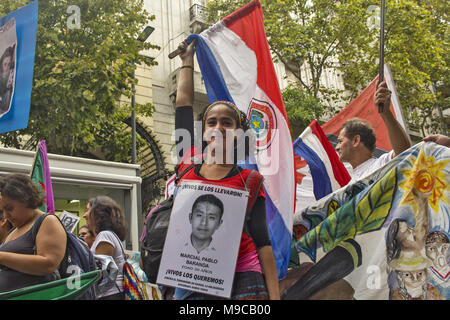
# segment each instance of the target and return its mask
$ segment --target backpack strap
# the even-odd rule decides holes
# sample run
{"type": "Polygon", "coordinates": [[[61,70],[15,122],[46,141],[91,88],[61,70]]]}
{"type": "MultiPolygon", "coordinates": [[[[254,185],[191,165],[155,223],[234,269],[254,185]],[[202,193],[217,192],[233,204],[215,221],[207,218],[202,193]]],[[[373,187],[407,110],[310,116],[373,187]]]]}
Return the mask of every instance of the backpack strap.
{"type": "Polygon", "coordinates": [[[247,178],[245,183],[245,187],[249,192],[249,201],[247,206],[247,210],[245,215],[244,226],[244,232],[252,238],[248,225],[248,223],[250,219],[250,214],[257,199],[259,192],[264,181],[263,177],[260,178],[257,174],[253,174],[258,171],[256,171],[256,170],[252,170],[247,178]]]}
{"type": "Polygon", "coordinates": [[[183,176],[187,173],[193,168],[195,167],[195,163],[191,163],[190,165],[183,165],[179,168],[184,170],[181,170],[181,172],[178,172],[176,177],[174,181],[175,185],[177,185],[183,176]]]}
{"type": "Polygon", "coordinates": [[[245,185],[246,190],[249,190],[249,194],[248,215],[255,203],[260,190],[262,185],[264,181],[264,178],[259,179],[258,175],[254,174],[257,170],[252,170],[246,180],[245,185]]]}

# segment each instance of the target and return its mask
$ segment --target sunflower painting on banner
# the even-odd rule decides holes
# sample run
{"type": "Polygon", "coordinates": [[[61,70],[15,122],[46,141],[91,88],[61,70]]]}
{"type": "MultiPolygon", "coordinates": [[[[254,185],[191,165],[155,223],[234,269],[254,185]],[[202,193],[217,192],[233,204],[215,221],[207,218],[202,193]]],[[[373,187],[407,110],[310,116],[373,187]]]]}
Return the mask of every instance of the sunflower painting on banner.
{"type": "Polygon", "coordinates": [[[303,276],[305,292],[301,298],[307,298],[316,292],[327,287],[332,281],[344,281],[347,287],[351,287],[354,299],[409,300],[450,300],[450,254],[449,250],[450,226],[449,198],[450,188],[450,149],[430,142],[426,144],[422,142],[412,147],[369,176],[336,191],[299,212],[294,216],[294,229],[300,227],[309,231],[295,240],[295,247],[300,254],[300,263],[313,262],[314,266],[303,276]],[[332,280],[324,273],[333,274],[332,280]]]}

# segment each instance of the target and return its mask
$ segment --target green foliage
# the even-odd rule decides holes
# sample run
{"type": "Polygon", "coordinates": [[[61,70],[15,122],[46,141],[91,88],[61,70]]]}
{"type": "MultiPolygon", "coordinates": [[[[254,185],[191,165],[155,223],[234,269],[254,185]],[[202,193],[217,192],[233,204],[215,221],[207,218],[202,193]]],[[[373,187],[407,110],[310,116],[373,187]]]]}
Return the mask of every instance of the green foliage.
{"type": "Polygon", "coordinates": [[[328,252],[339,244],[348,239],[353,238],[358,235],[374,231],[382,227],[390,211],[396,188],[397,174],[396,168],[390,171],[374,184],[370,188],[364,196],[358,201],[357,197],[353,197],[334,212],[329,214],[327,218],[302,237],[296,244],[297,248],[302,248],[314,257],[318,242],[322,246],[325,252],[328,252]]]}
{"type": "Polygon", "coordinates": [[[295,140],[314,119],[319,119],[321,116],[325,108],[318,98],[314,98],[305,91],[291,83],[282,93],[283,99],[287,114],[293,139],[295,140]]]}
{"type": "MultiPolygon", "coordinates": [[[[68,155],[87,155],[92,151],[104,150],[107,160],[130,161],[131,137],[123,120],[132,113],[129,105],[119,105],[119,97],[124,96],[131,99],[132,93],[131,84],[138,82],[133,77],[134,66],[143,63],[149,64],[148,59],[138,53],[145,49],[158,48],[148,42],[143,43],[136,40],[137,35],[154,17],[143,9],[143,0],[65,0],[40,0],[39,5],[39,12],[34,77],[29,125],[26,129],[0,136],[0,141],[9,146],[16,146],[22,144],[26,136],[27,144],[23,147],[32,149],[40,139],[46,139],[49,152],[68,155]],[[78,6],[80,10],[80,28],[73,27],[70,23],[74,13],[66,10],[72,5],[78,6]]],[[[0,7],[0,16],[18,8],[31,1],[2,0],[0,7]]],[[[136,107],[137,114],[150,115],[154,107],[150,105],[136,107]]]]}

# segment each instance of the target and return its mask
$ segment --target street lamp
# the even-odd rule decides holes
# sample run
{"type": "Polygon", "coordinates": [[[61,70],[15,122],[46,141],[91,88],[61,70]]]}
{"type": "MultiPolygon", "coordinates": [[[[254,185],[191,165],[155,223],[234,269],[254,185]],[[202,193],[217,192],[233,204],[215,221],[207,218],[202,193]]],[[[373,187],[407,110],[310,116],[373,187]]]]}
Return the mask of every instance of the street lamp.
{"type": "MultiPolygon", "coordinates": [[[[137,153],[136,150],[136,124],[135,103],[135,86],[133,81],[132,86],[132,91],[133,91],[131,103],[132,105],[132,116],[131,114],[132,122],[132,164],[136,164],[137,153]]],[[[145,28],[137,38],[138,41],[145,42],[152,32],[156,29],[153,28],[155,27],[147,26],[145,28]]],[[[134,68],[135,64],[133,61],[133,71],[132,76],[134,80],[135,77],[135,72],[134,68]]]]}

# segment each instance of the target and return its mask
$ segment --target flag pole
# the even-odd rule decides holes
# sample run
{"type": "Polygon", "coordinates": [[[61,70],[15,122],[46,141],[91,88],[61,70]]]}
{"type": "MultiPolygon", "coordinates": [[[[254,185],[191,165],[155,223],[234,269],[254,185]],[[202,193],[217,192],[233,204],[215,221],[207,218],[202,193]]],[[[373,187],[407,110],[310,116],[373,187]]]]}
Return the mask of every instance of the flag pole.
{"type": "MultiPolygon", "coordinates": [[[[384,35],[385,13],[385,0],[381,0],[380,21],[380,44],[379,65],[379,79],[378,83],[382,82],[384,78],[384,35]]],[[[381,113],[383,112],[383,103],[378,104],[378,112],[381,113]]]]}
{"type": "Polygon", "coordinates": [[[169,59],[172,59],[179,55],[181,52],[181,50],[177,49],[175,50],[168,55],[169,59]]]}

